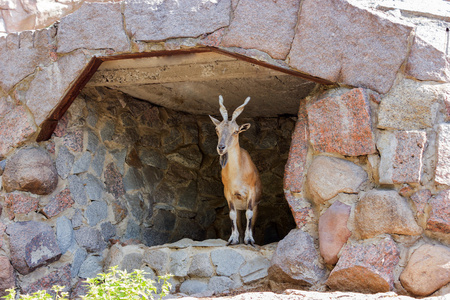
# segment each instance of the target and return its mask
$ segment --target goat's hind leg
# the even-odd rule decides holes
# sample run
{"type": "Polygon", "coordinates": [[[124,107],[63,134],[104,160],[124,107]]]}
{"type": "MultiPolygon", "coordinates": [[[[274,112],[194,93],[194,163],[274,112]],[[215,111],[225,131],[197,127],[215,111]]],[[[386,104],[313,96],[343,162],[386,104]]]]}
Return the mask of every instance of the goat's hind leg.
{"type": "Polygon", "coordinates": [[[246,244],[250,244],[255,247],[255,242],[252,234],[256,220],[257,208],[257,206],[255,206],[249,205],[246,211],[246,218],[247,220],[245,234],[244,243],[246,244]]]}
{"type": "Polygon", "coordinates": [[[228,245],[232,245],[239,244],[239,234],[238,225],[237,225],[240,220],[239,215],[234,206],[232,203],[229,203],[230,212],[229,213],[230,218],[232,222],[232,232],[227,244],[228,245]]]}

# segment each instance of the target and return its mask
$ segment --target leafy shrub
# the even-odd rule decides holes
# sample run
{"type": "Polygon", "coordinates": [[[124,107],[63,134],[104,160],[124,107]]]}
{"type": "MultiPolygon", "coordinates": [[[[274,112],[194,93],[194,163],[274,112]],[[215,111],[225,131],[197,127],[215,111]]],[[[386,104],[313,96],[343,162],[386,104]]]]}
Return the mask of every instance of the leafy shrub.
{"type": "MultiPolygon", "coordinates": [[[[88,291],[86,296],[82,296],[82,300],[93,300],[138,299],[153,299],[156,294],[160,299],[169,293],[171,286],[168,280],[172,275],[160,276],[159,280],[162,284],[159,294],[153,280],[145,278],[146,273],[141,270],[136,270],[130,273],[120,270],[116,266],[110,268],[109,273],[99,273],[96,278],[91,278],[86,280],[88,291]]],[[[55,292],[55,296],[48,294],[45,290],[36,292],[30,295],[19,295],[19,299],[24,300],[68,300],[68,293],[62,291],[64,287],[55,286],[51,289],[55,292]]],[[[7,300],[12,300],[16,299],[16,293],[14,289],[8,289],[9,294],[3,298],[7,300]]]]}

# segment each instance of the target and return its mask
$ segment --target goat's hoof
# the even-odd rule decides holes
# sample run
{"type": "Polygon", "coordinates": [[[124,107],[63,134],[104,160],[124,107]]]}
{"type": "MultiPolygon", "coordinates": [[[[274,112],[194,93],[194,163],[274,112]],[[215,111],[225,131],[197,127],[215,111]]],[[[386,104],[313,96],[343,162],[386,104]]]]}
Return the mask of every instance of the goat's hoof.
{"type": "Polygon", "coordinates": [[[239,240],[238,239],[234,239],[230,238],[227,243],[226,245],[228,246],[229,245],[234,245],[239,244],[239,240]]]}
{"type": "Polygon", "coordinates": [[[244,240],[244,242],[246,245],[250,245],[254,247],[255,247],[255,241],[252,239],[247,239],[249,240],[244,240]]]}

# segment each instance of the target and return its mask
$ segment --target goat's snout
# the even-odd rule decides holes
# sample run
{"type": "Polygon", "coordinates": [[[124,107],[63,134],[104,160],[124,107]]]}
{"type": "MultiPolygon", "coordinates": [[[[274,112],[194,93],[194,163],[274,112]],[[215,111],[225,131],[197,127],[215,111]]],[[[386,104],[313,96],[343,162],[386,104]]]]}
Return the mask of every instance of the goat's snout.
{"type": "Polygon", "coordinates": [[[217,147],[217,148],[221,153],[224,149],[225,151],[226,146],[223,144],[219,144],[217,147]]]}

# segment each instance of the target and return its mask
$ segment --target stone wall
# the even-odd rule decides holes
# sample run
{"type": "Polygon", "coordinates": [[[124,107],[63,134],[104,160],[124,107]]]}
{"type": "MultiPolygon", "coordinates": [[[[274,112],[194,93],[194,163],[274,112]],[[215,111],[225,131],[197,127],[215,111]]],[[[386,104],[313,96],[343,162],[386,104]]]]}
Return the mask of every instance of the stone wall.
{"type": "MultiPolygon", "coordinates": [[[[131,126],[123,125],[128,119],[96,119],[87,103],[74,100],[87,76],[101,60],[193,50],[223,51],[324,83],[333,83],[343,88],[326,86],[314,96],[302,100],[284,177],[284,193],[298,228],[279,243],[268,272],[269,278],[309,289],[334,289],[371,292],[391,290],[419,296],[448,293],[448,266],[449,240],[448,143],[450,60],[448,56],[448,12],[428,6],[425,11],[409,6],[363,1],[330,0],[324,1],[212,1],[201,2],[191,0],[175,7],[176,0],[152,4],[142,1],[85,4],[74,13],[61,19],[60,23],[41,30],[12,33],[0,38],[0,151],[2,176],[1,253],[0,291],[17,284],[25,293],[56,283],[68,286],[75,284],[80,274],[94,274],[102,269],[108,239],[115,236],[143,238],[142,229],[152,227],[144,221],[149,216],[151,184],[142,186],[139,181],[149,182],[142,169],[152,170],[153,182],[158,182],[158,173],[166,179],[176,170],[159,171],[131,148],[126,152],[115,146],[135,137],[131,126]],[[56,124],[55,138],[49,142],[37,144],[39,134],[51,134],[56,124]],[[97,172],[101,161],[104,167],[103,175],[97,172]],[[144,208],[133,212],[128,206],[144,208]],[[63,118],[69,105],[71,111],[63,118]]],[[[195,153],[188,148],[198,147],[202,153],[202,162],[215,166],[213,156],[206,158],[201,144],[184,144],[189,131],[167,126],[160,139],[172,135],[187,152],[165,153],[161,160],[179,164],[195,161],[182,156],[195,153]]],[[[151,220],[178,215],[178,220],[206,224],[211,221],[195,217],[177,203],[153,206],[151,220]]],[[[256,152],[265,143],[272,145],[273,137],[267,131],[267,141],[242,141],[245,146],[256,152]]],[[[202,192],[198,179],[218,178],[217,172],[204,177],[200,172],[184,174],[202,192]]],[[[139,121],[150,129],[160,108],[150,108],[150,117],[139,121]]],[[[290,120],[276,120],[278,136],[284,136],[290,120]]],[[[266,169],[280,176],[279,163],[266,169]]],[[[271,120],[261,120],[261,128],[273,127],[271,120]]],[[[216,220],[227,220],[224,210],[216,213],[216,220]]],[[[446,1],[433,1],[444,7],[449,6],[446,1]]],[[[123,111],[123,103],[111,107],[123,111]]],[[[11,1],[2,1],[2,10],[11,1]]],[[[267,202],[278,201],[274,194],[267,202]]]]}
{"type": "MultiPolygon", "coordinates": [[[[323,280],[328,287],[334,290],[347,290],[372,293],[394,290],[398,293],[425,296],[437,291],[441,295],[447,293],[450,279],[448,270],[440,264],[448,260],[450,240],[450,204],[448,196],[447,150],[445,144],[448,115],[447,106],[450,85],[433,82],[421,82],[399,76],[399,80],[388,94],[382,95],[360,88],[355,89],[341,88],[326,90],[307,98],[300,110],[285,176],[285,190],[287,199],[293,209],[297,226],[312,237],[317,238],[322,266],[316,273],[317,278],[307,285],[313,285],[323,280]]],[[[278,264],[272,260],[273,276],[275,281],[284,274],[299,284],[306,280],[300,272],[288,270],[278,270],[278,264]]],[[[310,247],[310,260],[317,259],[314,248],[310,247]]]]}

